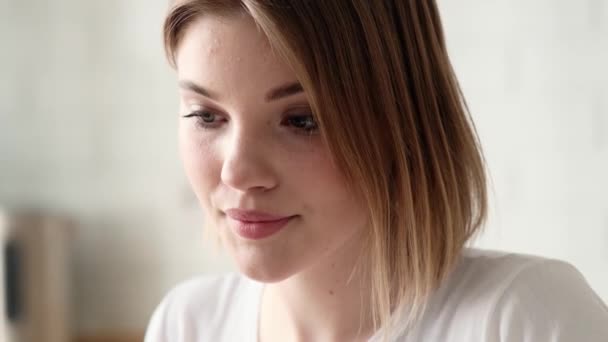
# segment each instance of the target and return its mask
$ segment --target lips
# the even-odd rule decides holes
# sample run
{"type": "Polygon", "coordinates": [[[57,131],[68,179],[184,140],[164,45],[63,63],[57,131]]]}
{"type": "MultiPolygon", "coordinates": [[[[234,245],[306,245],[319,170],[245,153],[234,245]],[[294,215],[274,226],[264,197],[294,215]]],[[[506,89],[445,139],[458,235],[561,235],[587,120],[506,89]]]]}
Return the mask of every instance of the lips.
{"type": "Polygon", "coordinates": [[[230,226],[238,235],[246,239],[255,240],[259,240],[273,235],[283,229],[295,216],[284,216],[266,213],[265,212],[235,209],[230,209],[225,211],[229,218],[230,226]]]}
{"type": "Polygon", "coordinates": [[[284,216],[276,215],[259,211],[249,210],[245,210],[233,208],[225,211],[227,215],[231,218],[235,220],[247,222],[267,222],[278,221],[291,217],[289,216],[284,216]]]}

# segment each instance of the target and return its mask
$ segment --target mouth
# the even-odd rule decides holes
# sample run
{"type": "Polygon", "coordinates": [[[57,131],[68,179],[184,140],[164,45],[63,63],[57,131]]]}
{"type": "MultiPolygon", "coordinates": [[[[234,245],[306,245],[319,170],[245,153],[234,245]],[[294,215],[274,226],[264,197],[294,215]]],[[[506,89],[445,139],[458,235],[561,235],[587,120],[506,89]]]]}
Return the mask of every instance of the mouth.
{"type": "Polygon", "coordinates": [[[225,211],[225,214],[232,219],[243,222],[252,223],[263,223],[281,221],[289,218],[294,216],[277,215],[261,211],[251,210],[247,210],[236,208],[232,208],[225,211]]]}
{"type": "Polygon", "coordinates": [[[238,235],[243,238],[250,240],[260,240],[271,236],[277,233],[287,226],[296,216],[284,217],[276,220],[258,221],[252,221],[236,219],[230,216],[228,218],[230,228],[238,235]]]}

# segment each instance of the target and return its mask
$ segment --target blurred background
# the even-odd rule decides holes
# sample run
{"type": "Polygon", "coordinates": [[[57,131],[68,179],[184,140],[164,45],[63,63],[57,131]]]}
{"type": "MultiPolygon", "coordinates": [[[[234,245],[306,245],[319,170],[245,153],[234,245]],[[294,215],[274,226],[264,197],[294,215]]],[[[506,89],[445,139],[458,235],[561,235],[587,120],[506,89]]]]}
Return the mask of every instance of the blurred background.
{"type": "MultiPolygon", "coordinates": [[[[183,174],[177,152],[177,93],[174,75],[165,62],[161,44],[161,25],[168,1],[120,0],[93,1],[73,0],[0,0],[0,237],[3,248],[0,270],[4,276],[0,308],[0,341],[141,341],[150,315],[166,291],[179,282],[197,274],[223,272],[233,268],[227,258],[202,240],[202,215],[183,174]]],[[[608,0],[491,0],[439,0],[450,52],[484,147],[491,177],[491,216],[485,234],[471,243],[475,246],[547,256],[569,261],[577,267],[604,301],[608,301],[608,58],[608,0]]]]}

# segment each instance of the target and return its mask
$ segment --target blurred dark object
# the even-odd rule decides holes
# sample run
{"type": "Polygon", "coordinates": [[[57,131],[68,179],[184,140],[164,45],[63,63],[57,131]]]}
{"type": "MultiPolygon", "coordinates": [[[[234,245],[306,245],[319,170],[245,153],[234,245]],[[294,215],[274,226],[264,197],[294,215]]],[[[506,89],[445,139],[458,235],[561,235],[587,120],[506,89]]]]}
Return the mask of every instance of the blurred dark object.
{"type": "Polygon", "coordinates": [[[7,241],[4,249],[5,265],[5,290],[4,294],[6,299],[6,318],[8,322],[15,322],[19,319],[22,309],[20,300],[23,296],[20,292],[23,286],[19,281],[23,278],[20,274],[22,269],[21,258],[18,241],[12,240],[7,241]]]}
{"type": "Polygon", "coordinates": [[[3,277],[2,285],[2,293],[0,321],[0,341],[13,342],[62,342],[70,340],[70,264],[69,246],[74,225],[66,218],[33,211],[8,212],[0,210],[0,237],[2,244],[2,255],[1,269],[3,277]]]}

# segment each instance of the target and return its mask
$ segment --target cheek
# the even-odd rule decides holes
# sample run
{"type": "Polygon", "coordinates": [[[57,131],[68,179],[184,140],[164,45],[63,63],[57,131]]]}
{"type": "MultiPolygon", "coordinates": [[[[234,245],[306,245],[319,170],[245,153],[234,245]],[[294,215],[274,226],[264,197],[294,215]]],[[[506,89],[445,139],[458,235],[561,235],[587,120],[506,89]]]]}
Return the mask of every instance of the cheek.
{"type": "Polygon", "coordinates": [[[354,239],[359,239],[368,227],[368,218],[367,209],[363,201],[350,190],[344,176],[332,163],[326,155],[321,155],[316,158],[312,158],[310,163],[302,164],[297,174],[299,182],[292,183],[297,190],[290,197],[297,198],[303,206],[303,214],[305,230],[298,235],[298,241],[307,241],[299,247],[290,245],[293,250],[298,251],[302,258],[314,258],[340,249],[354,239]]]}
{"type": "Polygon", "coordinates": [[[179,134],[179,151],[186,175],[197,197],[203,202],[204,196],[219,181],[220,173],[220,163],[209,142],[199,136],[189,128],[181,127],[179,134]]]}
{"type": "Polygon", "coordinates": [[[312,193],[324,198],[329,194],[336,194],[341,193],[346,187],[345,179],[333,164],[328,151],[320,148],[315,150],[308,157],[306,161],[298,165],[298,169],[299,177],[302,181],[302,186],[312,193]]]}
{"type": "Polygon", "coordinates": [[[316,213],[319,219],[328,220],[333,220],[344,219],[344,215],[353,218],[361,216],[360,213],[364,213],[364,207],[361,201],[357,200],[357,196],[351,192],[348,188],[346,180],[342,173],[337,169],[332,162],[328,152],[323,149],[311,154],[306,160],[293,167],[291,172],[292,176],[292,183],[298,190],[299,195],[305,200],[306,206],[316,213]]]}

